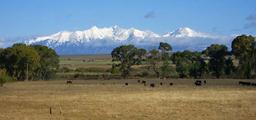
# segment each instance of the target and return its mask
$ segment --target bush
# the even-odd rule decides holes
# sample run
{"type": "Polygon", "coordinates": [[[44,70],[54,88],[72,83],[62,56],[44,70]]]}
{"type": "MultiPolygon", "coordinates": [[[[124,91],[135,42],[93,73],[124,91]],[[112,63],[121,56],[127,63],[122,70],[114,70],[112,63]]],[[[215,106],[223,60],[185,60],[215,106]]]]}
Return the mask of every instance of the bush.
{"type": "Polygon", "coordinates": [[[0,69],[0,87],[2,87],[6,82],[10,80],[10,78],[7,74],[5,69],[0,69]]]}

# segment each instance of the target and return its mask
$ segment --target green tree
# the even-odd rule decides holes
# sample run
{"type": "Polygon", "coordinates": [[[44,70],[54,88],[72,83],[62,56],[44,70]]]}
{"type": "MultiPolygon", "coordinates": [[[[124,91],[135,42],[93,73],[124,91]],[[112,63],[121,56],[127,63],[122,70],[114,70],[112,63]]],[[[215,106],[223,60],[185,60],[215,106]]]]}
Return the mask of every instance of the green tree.
{"type": "Polygon", "coordinates": [[[146,56],[147,51],[146,50],[141,48],[137,48],[135,51],[135,55],[134,58],[135,64],[139,65],[142,64],[143,60],[144,62],[146,58],[145,54],[146,56]]]}
{"type": "Polygon", "coordinates": [[[115,48],[111,53],[112,57],[112,61],[114,62],[116,61],[120,63],[116,63],[115,67],[118,67],[121,72],[121,76],[124,78],[127,78],[131,71],[131,68],[133,65],[140,64],[143,59],[144,54],[142,54],[144,50],[136,48],[135,46],[131,45],[122,45],[122,46],[115,48]]]}
{"type": "Polygon", "coordinates": [[[156,75],[157,79],[158,78],[160,77],[160,73],[161,59],[161,55],[159,51],[155,49],[154,49],[150,51],[149,54],[149,55],[147,59],[149,64],[149,68],[153,70],[156,75]]]}
{"type": "Polygon", "coordinates": [[[185,54],[190,52],[188,51],[184,51],[182,52],[178,52],[174,53],[171,57],[171,59],[176,66],[176,70],[178,73],[180,78],[183,78],[188,76],[189,72],[189,67],[188,67],[189,65],[187,64],[189,61],[187,57],[188,54],[185,54]]]}
{"type": "Polygon", "coordinates": [[[59,67],[59,57],[56,52],[52,49],[47,47],[48,46],[35,45],[30,46],[35,49],[39,55],[40,57],[40,62],[39,60],[40,65],[36,70],[36,76],[38,79],[47,80],[51,78],[55,75],[56,72],[59,67]]]}
{"type": "Polygon", "coordinates": [[[232,41],[232,52],[239,61],[238,71],[241,75],[243,77],[247,78],[251,78],[252,74],[253,66],[254,68],[253,62],[255,58],[253,57],[254,55],[254,51],[255,47],[254,42],[255,44],[255,38],[251,36],[242,35],[237,37],[232,41]]]}
{"type": "Polygon", "coordinates": [[[2,48],[0,48],[0,53],[3,51],[5,50],[2,48]]]}
{"type": "Polygon", "coordinates": [[[242,35],[237,37],[232,41],[232,52],[235,56],[237,58],[241,61],[239,62],[244,62],[242,61],[249,58],[247,57],[250,57],[254,47],[254,44],[255,38],[251,36],[242,35]]]}
{"type": "Polygon", "coordinates": [[[177,73],[175,69],[170,63],[169,61],[163,61],[163,65],[160,67],[161,73],[161,77],[164,78],[168,78],[177,76],[177,73]]]}
{"type": "Polygon", "coordinates": [[[172,48],[170,44],[162,42],[160,42],[158,49],[160,50],[161,54],[161,58],[163,61],[168,60],[169,60],[171,51],[172,51],[172,48]]]}
{"type": "Polygon", "coordinates": [[[251,56],[252,59],[252,67],[254,71],[254,74],[256,74],[256,42],[255,40],[252,46],[253,47],[252,58],[251,56]]]}
{"type": "Polygon", "coordinates": [[[158,49],[162,51],[172,51],[172,48],[170,44],[162,42],[160,42],[159,47],[158,49]]]}
{"type": "Polygon", "coordinates": [[[205,70],[206,65],[205,61],[201,58],[201,52],[194,52],[186,50],[182,52],[177,52],[173,54],[171,58],[174,64],[176,64],[176,69],[179,74],[181,78],[190,77],[188,76],[196,78],[201,77],[205,70]]]}
{"type": "Polygon", "coordinates": [[[162,42],[160,42],[158,50],[159,49],[161,53],[161,62],[162,64],[160,68],[162,78],[170,77],[171,73],[172,71],[173,73],[172,67],[170,65],[170,59],[172,48],[172,46],[170,44],[162,42]]]}
{"type": "Polygon", "coordinates": [[[10,78],[7,74],[5,69],[0,69],[0,87],[4,87],[3,86],[6,82],[10,80],[10,78]]]}
{"type": "Polygon", "coordinates": [[[230,75],[232,75],[235,70],[235,65],[234,67],[233,61],[231,57],[230,57],[225,60],[225,64],[224,68],[225,74],[229,76],[230,75]]]}
{"type": "Polygon", "coordinates": [[[202,68],[201,63],[201,61],[197,60],[199,61],[193,61],[191,65],[190,63],[189,75],[192,77],[197,78],[202,76],[203,70],[200,68],[202,68]]]}
{"type": "Polygon", "coordinates": [[[23,44],[14,44],[13,46],[5,49],[0,53],[0,67],[6,69],[8,74],[15,78],[19,80],[25,80],[26,78],[27,68],[28,70],[28,77],[31,79],[33,79],[33,75],[35,70],[39,67],[40,64],[39,63],[40,57],[36,51],[32,48],[23,44]]]}
{"type": "Polygon", "coordinates": [[[184,61],[180,61],[176,63],[176,71],[179,73],[179,77],[182,78],[187,78],[189,76],[190,68],[190,64],[188,62],[184,61]]]}
{"type": "Polygon", "coordinates": [[[209,66],[210,71],[217,77],[215,78],[221,78],[219,77],[223,74],[224,70],[224,67],[223,67],[225,64],[225,56],[227,55],[228,51],[227,52],[227,47],[224,45],[222,45],[214,44],[210,46],[203,52],[210,57],[209,66]]]}

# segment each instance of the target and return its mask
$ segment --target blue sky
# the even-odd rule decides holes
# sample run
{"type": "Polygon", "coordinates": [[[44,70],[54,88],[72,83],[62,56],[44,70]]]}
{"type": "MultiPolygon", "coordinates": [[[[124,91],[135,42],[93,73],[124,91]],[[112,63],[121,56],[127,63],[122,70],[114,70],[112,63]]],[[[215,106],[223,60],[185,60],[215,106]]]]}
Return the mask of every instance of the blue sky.
{"type": "Polygon", "coordinates": [[[107,27],[115,25],[118,25],[126,28],[133,27],[144,30],[149,30],[161,34],[172,31],[180,27],[189,27],[198,31],[206,32],[215,34],[226,35],[242,34],[243,33],[256,35],[256,0],[0,0],[0,38],[25,36],[36,35],[45,35],[65,30],[73,31],[74,30],[82,30],[87,29],[93,26],[103,27],[107,27]]]}

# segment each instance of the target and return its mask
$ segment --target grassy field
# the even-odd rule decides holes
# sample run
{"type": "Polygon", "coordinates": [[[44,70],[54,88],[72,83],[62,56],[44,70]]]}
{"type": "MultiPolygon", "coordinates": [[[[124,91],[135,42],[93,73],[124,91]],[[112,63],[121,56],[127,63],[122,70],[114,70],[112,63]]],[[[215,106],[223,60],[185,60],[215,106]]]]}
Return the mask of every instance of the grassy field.
{"type": "MultiPolygon", "coordinates": [[[[111,73],[112,64],[113,64],[111,55],[73,55],[71,56],[60,56],[60,70],[59,70],[55,79],[68,79],[73,77],[74,79],[74,75],[78,74],[86,76],[87,75],[110,75],[111,73]],[[65,69],[62,68],[67,68],[68,70],[67,72],[66,69],[65,69]]],[[[138,75],[142,73],[144,71],[153,72],[151,71],[145,70],[145,65],[133,65],[132,68],[131,76],[138,75]]],[[[89,77],[84,77],[84,79],[87,79],[89,77]]]]}
{"type": "Polygon", "coordinates": [[[112,64],[112,60],[111,55],[75,55],[71,56],[60,56],[60,67],[67,67],[71,69],[82,68],[92,68],[90,67],[96,68],[94,67],[99,68],[107,69],[111,68],[112,64]]]}
{"type": "Polygon", "coordinates": [[[83,120],[108,120],[113,119],[120,120],[140,120],[144,119],[155,120],[225,120],[256,120],[256,87],[240,86],[237,85],[238,80],[207,80],[207,84],[202,86],[194,86],[192,80],[169,80],[161,81],[165,84],[163,86],[159,86],[160,80],[151,80],[146,82],[151,83],[155,83],[156,87],[153,88],[137,83],[137,80],[110,80],[106,81],[96,80],[92,80],[88,81],[82,80],[73,81],[73,85],[66,85],[64,81],[57,80],[53,81],[18,82],[8,83],[2,88],[0,88],[0,119],[3,120],[83,120]],[[167,84],[171,82],[175,83],[172,87],[167,84]],[[52,114],[50,114],[50,107],[52,110],[52,114]],[[123,85],[127,82],[128,86],[123,85]]]}

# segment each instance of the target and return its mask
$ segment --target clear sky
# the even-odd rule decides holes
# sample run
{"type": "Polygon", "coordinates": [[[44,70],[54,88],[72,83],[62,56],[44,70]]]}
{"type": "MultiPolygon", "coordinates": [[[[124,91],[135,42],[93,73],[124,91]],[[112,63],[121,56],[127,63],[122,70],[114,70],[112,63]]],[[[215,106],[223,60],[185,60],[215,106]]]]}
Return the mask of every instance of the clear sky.
{"type": "Polygon", "coordinates": [[[256,35],[256,0],[0,0],[0,38],[36,35],[45,35],[66,30],[70,31],[87,29],[93,26],[104,27],[109,27],[115,25],[127,28],[132,27],[144,30],[149,30],[161,34],[172,31],[180,27],[189,27],[198,31],[206,32],[223,35],[231,35],[244,33],[256,35]]]}

